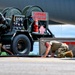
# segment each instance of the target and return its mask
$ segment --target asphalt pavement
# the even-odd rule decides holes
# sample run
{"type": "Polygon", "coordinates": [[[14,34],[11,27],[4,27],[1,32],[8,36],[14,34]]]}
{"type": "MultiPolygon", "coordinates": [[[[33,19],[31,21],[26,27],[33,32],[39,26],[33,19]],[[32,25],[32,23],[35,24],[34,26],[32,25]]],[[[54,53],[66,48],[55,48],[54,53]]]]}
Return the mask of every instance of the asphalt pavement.
{"type": "Polygon", "coordinates": [[[0,57],[0,75],[75,75],[75,58],[48,58],[34,57],[0,57]]]}

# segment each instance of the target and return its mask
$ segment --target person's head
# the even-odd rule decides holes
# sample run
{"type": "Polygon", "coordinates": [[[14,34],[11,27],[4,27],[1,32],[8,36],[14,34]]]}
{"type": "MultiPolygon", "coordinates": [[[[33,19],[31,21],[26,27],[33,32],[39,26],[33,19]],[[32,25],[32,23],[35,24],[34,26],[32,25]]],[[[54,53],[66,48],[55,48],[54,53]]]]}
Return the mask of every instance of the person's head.
{"type": "Polygon", "coordinates": [[[45,46],[48,47],[50,45],[49,42],[45,42],[45,46]]]}

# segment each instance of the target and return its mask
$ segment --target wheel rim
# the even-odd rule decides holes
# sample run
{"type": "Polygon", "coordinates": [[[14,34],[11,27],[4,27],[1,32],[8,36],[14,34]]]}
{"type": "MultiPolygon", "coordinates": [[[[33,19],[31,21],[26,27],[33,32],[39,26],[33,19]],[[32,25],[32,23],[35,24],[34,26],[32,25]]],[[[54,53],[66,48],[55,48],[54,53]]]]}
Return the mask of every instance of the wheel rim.
{"type": "Polygon", "coordinates": [[[17,50],[21,53],[25,53],[27,50],[27,45],[25,41],[23,40],[19,40],[17,46],[17,50]]]}

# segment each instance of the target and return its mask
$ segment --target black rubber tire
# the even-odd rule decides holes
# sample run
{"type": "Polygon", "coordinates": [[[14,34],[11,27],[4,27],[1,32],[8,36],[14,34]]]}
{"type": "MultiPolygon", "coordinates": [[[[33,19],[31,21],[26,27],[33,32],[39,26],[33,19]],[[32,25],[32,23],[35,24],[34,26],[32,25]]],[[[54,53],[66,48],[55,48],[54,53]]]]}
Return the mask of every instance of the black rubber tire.
{"type": "Polygon", "coordinates": [[[31,43],[29,39],[26,35],[20,34],[21,35],[17,35],[14,39],[12,45],[12,49],[14,54],[21,55],[28,55],[31,49],[31,43]],[[18,46],[19,45],[21,46],[20,50],[18,46]]]}

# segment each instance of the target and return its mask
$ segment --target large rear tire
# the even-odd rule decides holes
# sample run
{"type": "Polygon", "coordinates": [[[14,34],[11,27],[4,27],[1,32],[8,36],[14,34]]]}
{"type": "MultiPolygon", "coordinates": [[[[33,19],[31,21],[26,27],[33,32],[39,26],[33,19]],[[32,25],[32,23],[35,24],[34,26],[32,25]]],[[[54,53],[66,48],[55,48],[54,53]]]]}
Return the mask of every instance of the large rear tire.
{"type": "Polygon", "coordinates": [[[14,39],[12,45],[13,53],[19,55],[28,55],[31,49],[31,43],[29,39],[26,35],[20,34],[22,35],[17,35],[14,39]]]}

